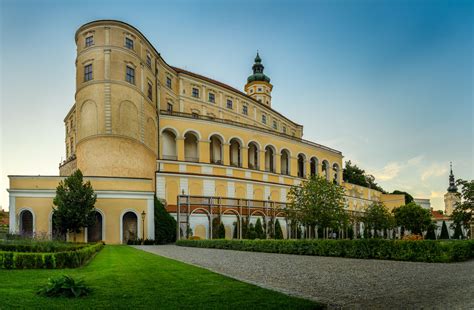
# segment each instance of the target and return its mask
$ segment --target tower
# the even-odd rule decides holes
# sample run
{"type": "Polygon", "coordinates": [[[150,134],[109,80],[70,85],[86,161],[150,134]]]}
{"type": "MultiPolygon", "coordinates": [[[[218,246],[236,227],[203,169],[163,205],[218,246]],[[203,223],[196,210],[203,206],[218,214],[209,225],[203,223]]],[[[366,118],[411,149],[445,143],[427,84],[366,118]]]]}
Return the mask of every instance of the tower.
{"type": "Polygon", "coordinates": [[[249,96],[258,101],[270,107],[271,107],[271,93],[273,86],[270,82],[270,78],[263,73],[264,67],[261,59],[258,52],[257,53],[253,67],[252,65],[253,74],[248,77],[247,82],[245,86],[245,91],[249,96]]]}
{"type": "Polygon", "coordinates": [[[457,191],[457,187],[455,184],[455,179],[453,173],[452,167],[452,163],[450,163],[449,188],[448,186],[447,192],[444,196],[445,210],[445,214],[449,216],[451,215],[455,206],[455,205],[460,199],[459,195],[457,191]]]}

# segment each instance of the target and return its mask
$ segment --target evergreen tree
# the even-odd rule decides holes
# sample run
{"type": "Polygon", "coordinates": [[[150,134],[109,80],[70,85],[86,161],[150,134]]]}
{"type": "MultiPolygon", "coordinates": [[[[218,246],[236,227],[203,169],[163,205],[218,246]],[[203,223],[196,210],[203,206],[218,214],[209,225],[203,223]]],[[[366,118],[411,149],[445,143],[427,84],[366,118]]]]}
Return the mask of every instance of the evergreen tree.
{"type": "Polygon", "coordinates": [[[427,232],[425,238],[425,239],[430,240],[436,240],[435,228],[435,224],[433,223],[431,223],[428,227],[427,232]]]}
{"type": "Polygon", "coordinates": [[[56,190],[56,195],[52,203],[58,208],[53,208],[53,216],[55,219],[55,224],[60,228],[61,232],[68,232],[74,234],[74,241],[76,241],[76,233],[79,233],[85,227],[94,225],[96,219],[94,207],[97,196],[94,191],[90,182],[88,181],[84,183],[82,172],[78,169],[71,175],[60,182],[56,190]]]}
{"type": "Polygon", "coordinates": [[[256,234],[254,225],[251,222],[248,227],[248,239],[252,239],[250,240],[256,239],[256,234]]]}
{"type": "Polygon", "coordinates": [[[249,239],[248,233],[249,227],[248,219],[247,218],[243,218],[242,223],[242,239],[249,239]]]}
{"type": "MultiPolygon", "coordinates": [[[[162,202],[155,197],[154,202],[154,214],[155,236],[155,243],[161,244],[172,243],[176,241],[176,231],[177,223],[175,219],[167,212],[162,202]]],[[[191,232],[190,236],[192,236],[192,229],[188,228],[191,232]]]]}
{"type": "Polygon", "coordinates": [[[283,234],[278,218],[275,223],[275,234],[274,238],[277,239],[283,239],[283,234]]]}
{"type": "Polygon", "coordinates": [[[221,222],[219,217],[214,217],[212,220],[212,239],[219,239],[219,227],[221,222]]]}
{"type": "Polygon", "coordinates": [[[258,218],[255,225],[255,232],[256,238],[261,239],[267,239],[264,237],[266,237],[264,232],[260,218],[258,218]]]}
{"type": "Polygon", "coordinates": [[[239,223],[235,222],[233,224],[233,239],[238,239],[238,232],[239,234],[238,228],[238,224],[239,223]]]}
{"type": "Polygon", "coordinates": [[[220,222],[218,230],[218,238],[221,239],[225,239],[225,227],[223,223],[221,222],[220,222]]]}
{"type": "Polygon", "coordinates": [[[465,238],[464,237],[462,231],[461,224],[457,224],[456,226],[455,224],[455,231],[454,229],[453,239],[457,240],[465,238]]]}
{"type": "Polygon", "coordinates": [[[442,226],[440,237],[439,239],[445,240],[449,239],[449,235],[446,223],[444,222],[446,221],[443,221],[442,226]]]}

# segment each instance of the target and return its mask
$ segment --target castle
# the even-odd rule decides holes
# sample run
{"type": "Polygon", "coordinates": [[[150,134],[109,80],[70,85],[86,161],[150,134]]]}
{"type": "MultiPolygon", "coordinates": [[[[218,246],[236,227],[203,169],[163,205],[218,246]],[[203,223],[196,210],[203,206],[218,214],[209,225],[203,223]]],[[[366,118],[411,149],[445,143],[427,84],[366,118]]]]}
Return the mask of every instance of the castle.
{"type": "MultiPolygon", "coordinates": [[[[303,126],[289,119],[272,108],[272,80],[265,74],[262,60],[258,52],[243,92],[221,82],[169,65],[143,34],[131,25],[115,20],[99,20],[82,25],[76,32],[75,39],[77,48],[75,101],[64,119],[66,160],[60,163],[58,176],[9,176],[10,231],[14,233],[54,235],[52,216],[52,202],[58,182],[78,168],[93,185],[98,197],[96,207],[97,222],[95,226],[86,228],[79,239],[85,241],[103,240],[108,243],[122,243],[132,238],[154,238],[154,197],[161,199],[168,210],[179,222],[178,232],[189,228],[200,238],[211,238],[212,218],[222,217],[227,238],[240,237],[242,232],[235,232],[244,217],[253,222],[258,218],[267,223],[271,220],[279,220],[285,237],[291,237],[284,214],[289,189],[311,175],[319,175],[344,187],[347,212],[360,212],[373,202],[382,202],[390,209],[404,204],[404,196],[385,194],[373,189],[342,182],[342,153],[337,150],[303,139],[303,126]]],[[[354,231],[361,231],[360,225],[355,222],[354,231]]]]}

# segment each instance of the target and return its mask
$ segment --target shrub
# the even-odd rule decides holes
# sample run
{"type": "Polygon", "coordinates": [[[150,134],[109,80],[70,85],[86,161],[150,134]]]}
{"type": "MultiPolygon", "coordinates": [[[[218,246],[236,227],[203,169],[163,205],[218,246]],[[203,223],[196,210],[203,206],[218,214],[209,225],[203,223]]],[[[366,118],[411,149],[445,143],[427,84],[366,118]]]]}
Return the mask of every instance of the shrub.
{"type": "Polygon", "coordinates": [[[87,296],[91,292],[91,288],[85,285],[84,280],[76,280],[71,277],[67,275],[65,275],[55,278],[49,278],[46,286],[38,290],[36,294],[49,297],[59,297],[61,296],[71,298],[77,298],[83,296],[87,296]]]}
{"type": "Polygon", "coordinates": [[[403,236],[402,240],[410,240],[412,241],[417,240],[423,240],[423,237],[421,235],[415,234],[409,234],[411,235],[407,235],[403,236]]]}
{"type": "Polygon", "coordinates": [[[278,218],[275,223],[275,234],[274,238],[277,239],[283,239],[283,234],[278,218]]]}
{"type": "Polygon", "coordinates": [[[245,251],[306,255],[329,256],[370,259],[385,259],[406,261],[429,262],[449,262],[464,261],[474,257],[474,240],[470,240],[449,242],[426,240],[396,240],[374,239],[340,240],[316,240],[200,240],[195,241],[189,240],[180,240],[175,243],[180,246],[226,249],[245,251]]]}
{"type": "Polygon", "coordinates": [[[446,223],[447,222],[443,221],[442,226],[440,237],[439,239],[449,240],[447,239],[449,239],[449,235],[446,223]]]}
{"type": "Polygon", "coordinates": [[[221,221],[218,228],[218,238],[223,239],[225,239],[225,227],[223,223],[221,221]]]}
{"type": "Polygon", "coordinates": [[[261,239],[266,239],[266,236],[264,232],[260,218],[258,218],[255,225],[255,234],[256,238],[261,239]]]}
{"type": "Polygon", "coordinates": [[[176,233],[177,225],[176,221],[166,210],[162,203],[155,196],[154,207],[154,213],[155,235],[155,244],[162,244],[171,243],[176,241],[176,233]]]}

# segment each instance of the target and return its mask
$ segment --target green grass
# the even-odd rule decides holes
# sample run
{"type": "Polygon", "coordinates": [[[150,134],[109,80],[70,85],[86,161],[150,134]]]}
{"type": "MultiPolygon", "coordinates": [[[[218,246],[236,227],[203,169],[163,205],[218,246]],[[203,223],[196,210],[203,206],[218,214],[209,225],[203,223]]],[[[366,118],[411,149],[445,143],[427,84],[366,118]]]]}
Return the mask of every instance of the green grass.
{"type": "Polygon", "coordinates": [[[107,246],[86,266],[74,269],[50,270],[0,270],[0,309],[15,308],[73,308],[77,309],[100,308],[194,308],[282,308],[313,309],[322,308],[321,305],[310,301],[289,296],[241,282],[206,270],[125,246],[107,246]],[[66,274],[83,279],[94,290],[89,297],[74,299],[41,297],[36,295],[36,291],[47,283],[48,277],[66,274]]]}

